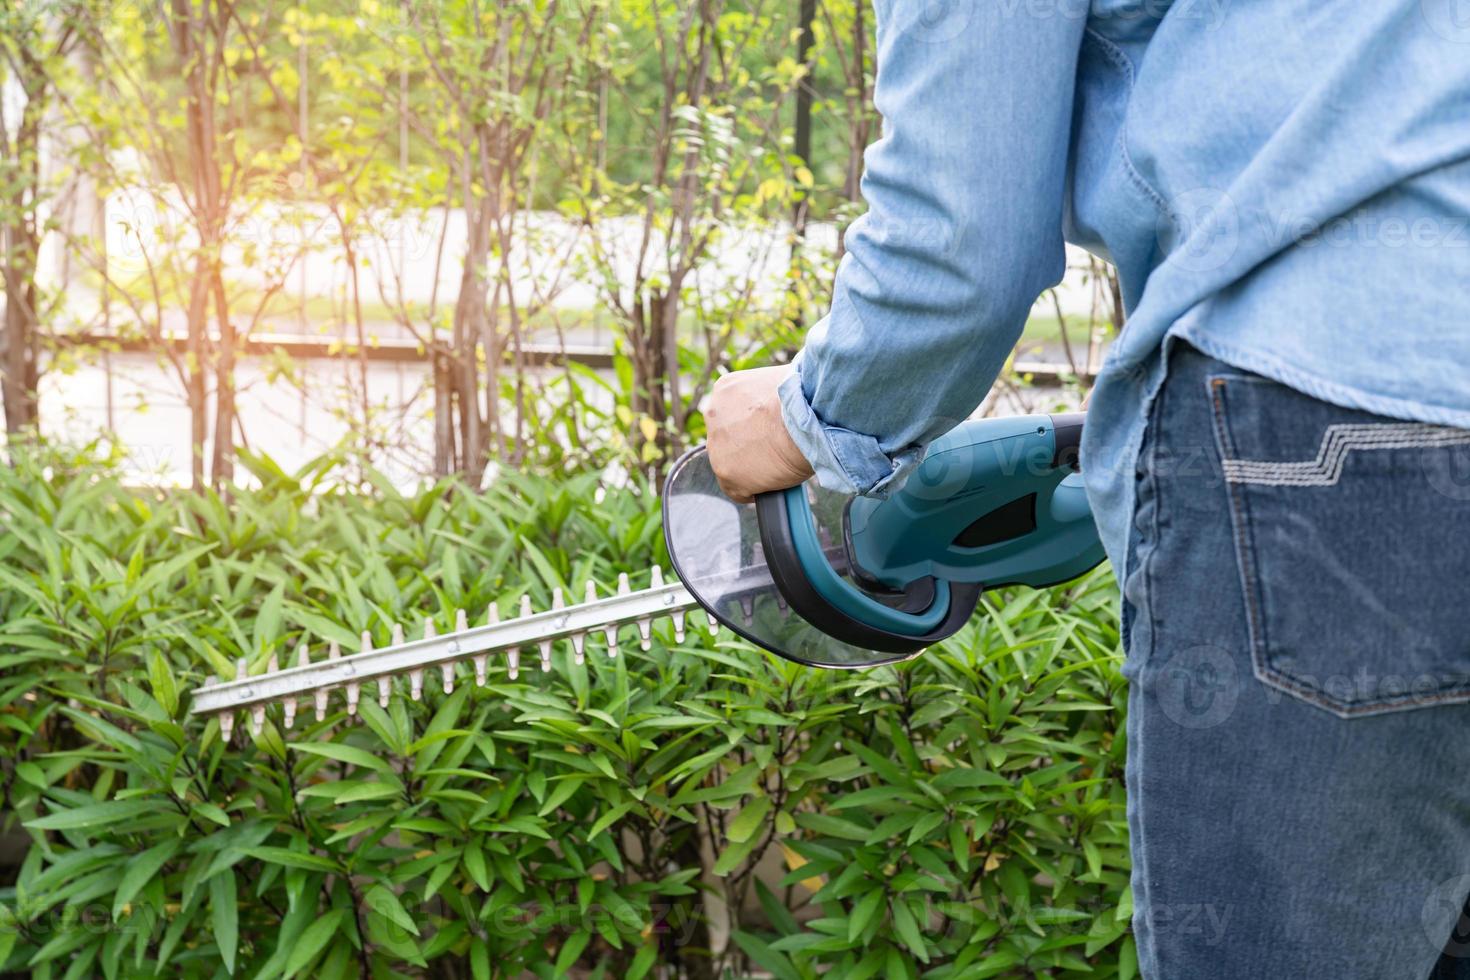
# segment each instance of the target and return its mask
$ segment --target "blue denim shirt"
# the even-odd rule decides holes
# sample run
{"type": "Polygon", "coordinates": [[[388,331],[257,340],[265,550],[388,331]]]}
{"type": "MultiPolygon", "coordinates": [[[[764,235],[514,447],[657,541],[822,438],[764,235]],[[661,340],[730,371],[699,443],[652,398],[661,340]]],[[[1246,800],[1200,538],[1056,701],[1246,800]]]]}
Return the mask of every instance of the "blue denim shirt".
{"type": "Polygon", "coordinates": [[[884,117],[883,137],[866,151],[863,191],[870,210],[850,228],[829,315],[813,327],[781,394],[787,427],[826,487],[882,495],[920,458],[927,443],[970,414],[985,396],[1021,332],[1033,300],[1064,272],[1064,240],[1076,243],[1116,263],[1129,316],[1094,389],[1081,459],[1108,553],[1121,569],[1132,506],[1134,461],[1172,337],[1324,400],[1407,419],[1470,427],[1470,0],[877,0],[877,107],[884,117]]]}

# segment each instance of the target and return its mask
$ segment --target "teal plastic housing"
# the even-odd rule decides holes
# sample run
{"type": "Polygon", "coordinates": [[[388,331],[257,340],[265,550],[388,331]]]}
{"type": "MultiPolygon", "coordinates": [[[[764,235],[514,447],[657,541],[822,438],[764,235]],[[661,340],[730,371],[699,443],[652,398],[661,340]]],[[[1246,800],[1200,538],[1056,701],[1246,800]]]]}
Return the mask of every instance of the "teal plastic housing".
{"type": "Polygon", "coordinates": [[[1079,472],[1058,463],[1055,435],[1050,415],[969,420],[932,444],[924,460],[900,490],[885,500],[862,497],[853,500],[847,516],[853,561],[871,578],[896,589],[927,575],[942,581],[980,583],[988,587],[1017,584],[1040,587],[1066,582],[1100,563],[1104,554],[1079,472]],[[994,521],[998,527],[1008,524],[1018,533],[974,548],[958,543],[963,533],[980,519],[1003,513],[1007,519],[994,521]]]}
{"type": "Polygon", "coordinates": [[[849,556],[869,582],[897,591],[926,576],[935,579],[933,600],[924,610],[904,611],[884,604],[837,573],[824,556],[804,487],[783,491],[792,543],[806,581],[836,610],[867,625],[907,636],[926,636],[949,616],[950,582],[978,584],[990,588],[1013,584],[1042,587],[1070,580],[1100,563],[1104,554],[1079,473],[1058,459],[1056,436],[1050,415],[970,420],[932,444],[924,460],[900,490],[886,499],[859,497],[850,501],[846,519],[849,556]],[[963,542],[978,539],[986,543],[971,547],[963,542]]]}

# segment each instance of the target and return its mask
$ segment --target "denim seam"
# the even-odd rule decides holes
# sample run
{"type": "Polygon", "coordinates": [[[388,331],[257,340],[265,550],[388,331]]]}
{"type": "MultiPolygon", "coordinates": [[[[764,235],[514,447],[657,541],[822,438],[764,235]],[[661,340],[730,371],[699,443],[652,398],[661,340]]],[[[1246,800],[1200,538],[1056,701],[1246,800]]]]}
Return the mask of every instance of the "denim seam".
{"type": "MultiPolygon", "coordinates": [[[[1226,481],[1227,495],[1230,501],[1232,534],[1235,544],[1238,574],[1247,616],[1247,631],[1253,672],[1258,679],[1270,683],[1264,675],[1268,671],[1262,659],[1264,647],[1263,621],[1260,613],[1251,536],[1248,504],[1238,486],[1226,481]]],[[[1236,456],[1225,415],[1224,394],[1230,376],[1213,374],[1206,377],[1207,392],[1212,408],[1216,444],[1223,466],[1236,456]]]]}
{"type": "MultiPolygon", "coordinates": [[[[1129,114],[1126,108],[1119,126],[1118,149],[1125,173],[1136,188],[1147,196],[1162,216],[1169,211],[1165,198],[1140,173],[1134,163],[1128,146],[1129,114]]],[[[1125,76],[1128,89],[1131,93],[1135,80],[1135,71],[1131,61],[1118,45],[1091,27],[1085,29],[1084,37],[1088,38],[1098,45],[1105,55],[1125,76]]]]}
{"type": "MultiPolygon", "coordinates": [[[[1147,468],[1151,511],[1146,548],[1140,547],[1135,553],[1139,574],[1143,580],[1143,609],[1135,608],[1135,618],[1141,615],[1148,619],[1148,646],[1143,652],[1139,681],[1141,690],[1142,676],[1154,662],[1157,643],[1158,625],[1152,594],[1153,569],[1160,533],[1160,501],[1157,460],[1160,419],[1165,392],[1161,389],[1156,391],[1147,410],[1146,432],[1147,468]]],[[[1142,896],[1135,891],[1135,908],[1149,915],[1150,901],[1148,890],[1148,858],[1144,848],[1143,825],[1145,821],[1141,798],[1135,813],[1135,820],[1140,830],[1134,861],[1144,885],[1142,896]]],[[[1141,970],[1145,976],[1162,975],[1157,942],[1147,942],[1138,950],[1141,970]]],[[[1130,713],[1130,720],[1135,724],[1140,752],[1146,741],[1142,734],[1143,712],[1130,713]]],[[[1134,505],[1136,513],[1137,498],[1135,493],[1134,505]]],[[[1150,930],[1149,939],[1154,939],[1150,930]]]]}
{"type": "Polygon", "coordinates": [[[1157,458],[1158,433],[1157,429],[1164,393],[1160,391],[1151,407],[1155,432],[1149,442],[1148,453],[1149,490],[1151,497],[1151,538],[1147,554],[1143,556],[1140,571],[1143,575],[1149,627],[1149,643],[1145,665],[1151,665],[1156,658],[1158,623],[1155,608],[1156,604],[1152,601],[1155,559],[1160,539],[1160,500],[1157,458]]]}
{"type": "MultiPolygon", "coordinates": [[[[1248,503],[1241,483],[1227,480],[1232,512],[1232,529],[1236,544],[1238,569],[1246,605],[1253,674],[1262,682],[1344,719],[1385,713],[1397,710],[1470,701],[1470,683],[1463,683],[1428,694],[1408,694],[1353,703],[1328,698],[1266,662],[1267,641],[1264,619],[1259,604],[1259,582],[1255,570],[1257,550],[1251,530],[1248,503]]],[[[1253,378],[1226,374],[1212,374],[1206,378],[1214,411],[1216,441],[1223,465],[1237,458],[1229,431],[1223,396],[1228,381],[1257,381],[1253,378]]]]}

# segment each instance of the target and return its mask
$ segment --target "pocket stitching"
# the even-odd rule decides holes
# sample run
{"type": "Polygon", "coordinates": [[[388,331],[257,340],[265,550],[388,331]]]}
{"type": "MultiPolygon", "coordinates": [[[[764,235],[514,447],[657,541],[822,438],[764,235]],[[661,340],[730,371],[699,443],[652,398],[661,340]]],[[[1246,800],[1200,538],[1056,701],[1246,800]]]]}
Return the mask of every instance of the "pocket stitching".
{"type": "MultiPolygon", "coordinates": [[[[1425,694],[1403,694],[1355,704],[1331,700],[1267,663],[1264,658],[1267,645],[1263,618],[1259,606],[1259,581],[1255,572],[1257,551],[1250,531],[1249,506],[1241,488],[1252,481],[1230,479],[1226,474],[1227,491],[1231,504],[1232,534],[1236,544],[1237,562],[1245,602],[1253,673],[1258,680],[1321,708],[1340,718],[1349,718],[1409,708],[1470,700],[1470,681],[1425,694]]],[[[1225,415],[1224,394],[1228,381],[1276,383],[1267,379],[1250,376],[1216,373],[1207,376],[1206,381],[1214,420],[1215,436],[1223,467],[1238,459],[1225,415]]],[[[1423,425],[1427,428],[1441,430],[1447,427],[1423,425]]]]}
{"type": "Polygon", "coordinates": [[[1315,458],[1308,460],[1249,460],[1232,456],[1221,460],[1226,482],[1252,485],[1284,487],[1331,487],[1339,482],[1350,453],[1367,451],[1442,447],[1470,444],[1470,431],[1422,423],[1333,423],[1324,432],[1315,458]]]}

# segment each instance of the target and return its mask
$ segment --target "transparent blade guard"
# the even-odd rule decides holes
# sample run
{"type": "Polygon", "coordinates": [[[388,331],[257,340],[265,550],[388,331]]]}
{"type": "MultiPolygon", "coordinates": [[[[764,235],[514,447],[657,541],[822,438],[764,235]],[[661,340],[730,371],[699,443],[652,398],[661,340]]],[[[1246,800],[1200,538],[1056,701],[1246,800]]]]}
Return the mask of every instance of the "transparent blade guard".
{"type": "MultiPolygon", "coordinates": [[[[687,453],[675,465],[667,480],[663,505],[663,524],[671,560],[682,583],[705,610],[738,635],[784,658],[806,665],[839,668],[869,667],[912,657],[857,648],[826,635],[793,611],[781,596],[766,566],[755,505],[738,505],[722,494],[703,447],[687,453]]],[[[847,497],[822,489],[812,482],[806,484],[819,534],[830,564],[848,578],[842,520],[847,497]]]]}

